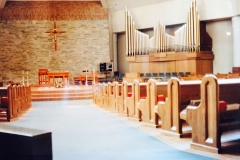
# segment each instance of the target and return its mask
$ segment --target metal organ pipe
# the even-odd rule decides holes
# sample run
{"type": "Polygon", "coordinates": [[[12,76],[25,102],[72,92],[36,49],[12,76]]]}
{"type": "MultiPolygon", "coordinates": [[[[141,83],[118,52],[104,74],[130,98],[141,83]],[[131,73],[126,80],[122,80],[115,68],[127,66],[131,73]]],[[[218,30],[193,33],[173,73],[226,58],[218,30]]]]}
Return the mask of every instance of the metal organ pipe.
{"type": "MultiPolygon", "coordinates": [[[[176,35],[172,36],[166,33],[166,28],[164,24],[158,19],[157,23],[154,27],[154,43],[153,41],[154,48],[156,52],[168,52],[170,47],[175,46],[175,51],[179,51],[183,52],[187,51],[191,52],[196,51],[197,53],[200,49],[200,21],[196,5],[196,0],[193,0],[191,4],[190,9],[186,18],[186,24],[185,24],[177,30],[176,29],[175,34],[176,35]]],[[[125,14],[125,19],[126,41],[126,52],[127,56],[131,56],[148,54],[149,52],[149,35],[148,35],[137,30],[132,16],[131,16],[129,10],[128,12],[126,7],[125,14]]]]}

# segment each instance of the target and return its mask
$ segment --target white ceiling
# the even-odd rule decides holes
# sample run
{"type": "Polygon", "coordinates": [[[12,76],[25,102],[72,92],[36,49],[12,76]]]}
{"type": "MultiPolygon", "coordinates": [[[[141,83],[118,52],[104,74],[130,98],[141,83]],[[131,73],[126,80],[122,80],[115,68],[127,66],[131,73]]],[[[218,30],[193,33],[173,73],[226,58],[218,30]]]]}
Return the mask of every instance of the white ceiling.
{"type": "Polygon", "coordinates": [[[155,4],[168,1],[172,1],[170,0],[105,0],[107,3],[109,9],[113,11],[119,10],[123,10],[126,8],[124,7],[131,8],[139,7],[147,5],[155,4]]]}

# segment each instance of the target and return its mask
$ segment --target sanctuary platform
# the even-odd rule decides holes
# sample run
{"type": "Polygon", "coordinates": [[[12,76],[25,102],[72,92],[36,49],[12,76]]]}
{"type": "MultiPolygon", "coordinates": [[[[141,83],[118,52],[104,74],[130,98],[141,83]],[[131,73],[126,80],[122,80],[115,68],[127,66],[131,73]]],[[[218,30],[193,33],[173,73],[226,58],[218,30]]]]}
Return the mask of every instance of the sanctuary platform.
{"type": "Polygon", "coordinates": [[[87,99],[91,99],[93,94],[92,87],[91,85],[86,86],[82,85],[70,85],[70,86],[62,88],[49,87],[45,86],[41,87],[31,87],[31,95],[32,101],[46,101],[63,100],[74,100],[87,99]]]}

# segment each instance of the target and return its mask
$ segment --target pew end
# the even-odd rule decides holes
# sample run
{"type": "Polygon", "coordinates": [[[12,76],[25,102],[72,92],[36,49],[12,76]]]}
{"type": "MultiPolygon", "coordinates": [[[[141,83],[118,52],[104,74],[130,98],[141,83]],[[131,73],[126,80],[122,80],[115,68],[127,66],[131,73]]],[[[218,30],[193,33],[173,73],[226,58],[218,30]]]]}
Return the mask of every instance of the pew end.
{"type": "Polygon", "coordinates": [[[236,131],[237,133],[240,128],[240,113],[239,104],[239,100],[240,90],[238,89],[240,86],[240,81],[236,79],[235,80],[223,79],[219,80],[213,75],[206,75],[203,79],[201,85],[201,103],[197,106],[188,106],[186,110],[186,120],[192,127],[192,137],[191,148],[216,153],[222,153],[222,146],[221,137],[224,132],[232,132],[236,131]],[[230,104],[231,107],[227,108],[224,107],[224,101],[234,104],[230,104]],[[219,101],[219,99],[223,99],[223,101],[219,101]]]}

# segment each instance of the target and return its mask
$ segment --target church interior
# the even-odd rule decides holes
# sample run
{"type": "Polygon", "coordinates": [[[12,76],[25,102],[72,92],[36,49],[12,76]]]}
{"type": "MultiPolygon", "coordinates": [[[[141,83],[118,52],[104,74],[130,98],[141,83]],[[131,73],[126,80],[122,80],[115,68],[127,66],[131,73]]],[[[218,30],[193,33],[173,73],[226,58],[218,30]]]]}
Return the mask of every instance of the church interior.
{"type": "MultiPolygon", "coordinates": [[[[37,157],[41,159],[98,159],[142,159],[125,153],[118,155],[113,149],[120,149],[120,142],[113,143],[109,150],[113,153],[106,153],[88,145],[92,140],[85,141],[83,136],[96,134],[107,133],[102,138],[115,133],[106,128],[115,128],[104,121],[95,128],[88,122],[97,123],[101,120],[85,115],[87,114],[102,118],[111,116],[111,121],[117,121],[124,122],[125,127],[134,127],[134,134],[142,133],[155,138],[156,142],[161,142],[184,152],[177,153],[173,159],[178,157],[189,159],[239,159],[240,133],[240,59],[240,1],[236,0],[130,0],[27,0],[0,0],[0,142],[0,159],[33,159],[37,157]],[[77,144],[60,140],[60,133],[57,121],[65,124],[56,113],[62,115],[66,114],[75,126],[69,125],[68,129],[73,133],[72,138],[76,138],[79,131],[74,129],[79,124],[73,119],[82,121],[81,126],[90,132],[82,135],[85,147],[81,148],[77,144]],[[43,124],[48,118],[57,122],[43,124]],[[18,135],[33,135],[25,139],[18,135]],[[66,143],[65,148],[57,142],[66,143]],[[77,113],[85,119],[75,117],[77,113]],[[40,113],[45,119],[41,123],[40,113]],[[50,131],[44,133],[41,129],[46,129],[50,131]],[[23,142],[27,146],[21,148],[23,142]],[[186,151],[192,155],[184,155],[186,151]],[[96,154],[89,154],[95,150],[96,154]],[[50,111],[54,114],[45,113],[50,111]],[[67,148],[68,142],[71,147],[67,148]]],[[[152,155],[151,159],[157,159],[161,158],[158,153],[152,155]]],[[[153,151],[147,151],[142,160],[153,151]]],[[[119,139],[124,138],[117,134],[119,139]]],[[[138,140],[131,142],[137,144],[138,140]]],[[[129,150],[134,152],[130,146],[129,150]]]]}

